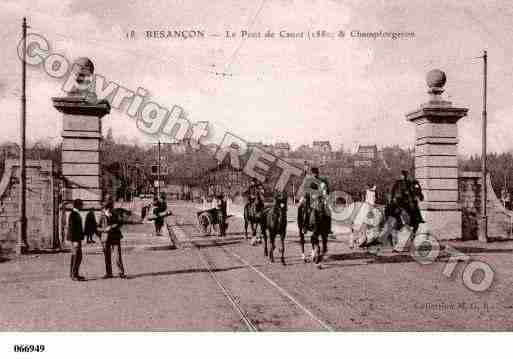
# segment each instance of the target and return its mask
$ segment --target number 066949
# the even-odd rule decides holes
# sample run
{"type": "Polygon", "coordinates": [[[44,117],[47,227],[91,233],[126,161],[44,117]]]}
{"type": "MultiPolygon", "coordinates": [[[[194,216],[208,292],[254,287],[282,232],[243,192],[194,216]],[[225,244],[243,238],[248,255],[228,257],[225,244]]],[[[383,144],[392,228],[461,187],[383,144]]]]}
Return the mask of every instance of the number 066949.
{"type": "Polygon", "coordinates": [[[37,345],[19,344],[15,344],[13,348],[14,352],[26,353],[31,352],[44,352],[45,350],[45,346],[43,345],[37,345]]]}

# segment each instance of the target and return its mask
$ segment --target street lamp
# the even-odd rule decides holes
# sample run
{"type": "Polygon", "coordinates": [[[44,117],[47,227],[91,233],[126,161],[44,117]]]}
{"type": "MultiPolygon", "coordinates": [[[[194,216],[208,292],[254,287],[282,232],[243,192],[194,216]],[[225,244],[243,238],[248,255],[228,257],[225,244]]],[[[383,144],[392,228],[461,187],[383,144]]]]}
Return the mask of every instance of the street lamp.
{"type": "Polygon", "coordinates": [[[23,41],[22,64],[22,84],[21,103],[20,136],[20,190],[19,194],[20,198],[19,209],[20,214],[19,221],[19,228],[18,237],[16,245],[16,254],[23,254],[28,250],[27,237],[27,228],[26,205],[26,53],[27,45],[26,41],[27,31],[27,26],[26,19],[24,16],[22,23],[22,37],[23,41]]]}

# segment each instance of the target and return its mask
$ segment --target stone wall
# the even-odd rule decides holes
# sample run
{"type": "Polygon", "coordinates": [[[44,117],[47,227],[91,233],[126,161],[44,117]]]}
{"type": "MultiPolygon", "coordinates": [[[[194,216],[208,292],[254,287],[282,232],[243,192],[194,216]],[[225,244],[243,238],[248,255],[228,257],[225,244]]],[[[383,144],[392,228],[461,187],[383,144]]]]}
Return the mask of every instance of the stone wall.
{"type": "MultiPolygon", "coordinates": [[[[26,204],[27,212],[27,241],[30,249],[47,249],[58,246],[57,221],[57,200],[56,195],[58,191],[53,175],[53,165],[50,160],[43,161],[27,161],[27,200],[26,204]]],[[[5,168],[3,176],[0,182],[0,245],[3,250],[14,250],[17,242],[19,215],[19,160],[10,159],[5,161],[5,168]]]]}
{"type": "MultiPolygon", "coordinates": [[[[480,226],[482,204],[481,195],[482,181],[480,172],[461,172],[459,178],[459,199],[462,211],[462,240],[477,240],[480,226]]],[[[511,239],[513,212],[504,207],[496,195],[492,187],[490,175],[488,173],[487,180],[487,206],[488,228],[488,238],[497,240],[504,239],[511,239]]]]}

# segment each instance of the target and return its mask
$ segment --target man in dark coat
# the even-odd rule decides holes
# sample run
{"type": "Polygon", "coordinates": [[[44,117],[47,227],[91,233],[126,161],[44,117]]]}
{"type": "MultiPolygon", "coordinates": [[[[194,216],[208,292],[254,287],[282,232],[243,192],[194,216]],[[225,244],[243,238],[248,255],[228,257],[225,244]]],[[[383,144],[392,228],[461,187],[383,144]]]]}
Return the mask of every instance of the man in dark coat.
{"type": "Polygon", "coordinates": [[[75,199],[73,203],[73,208],[69,216],[68,223],[68,233],[67,237],[69,242],[70,240],[72,247],[72,253],[70,267],[70,276],[73,281],[83,281],[86,279],[84,277],[79,275],[79,269],[82,259],[82,240],[84,239],[84,235],[82,219],[80,212],[83,206],[83,203],[81,199],[75,199]]]}
{"type": "Polygon", "coordinates": [[[112,255],[112,251],[114,251],[115,256],[120,278],[126,278],[121,251],[121,244],[122,234],[120,229],[121,225],[121,222],[117,214],[113,211],[114,203],[109,197],[105,202],[103,211],[100,222],[100,232],[102,232],[102,239],[105,261],[106,273],[103,278],[105,279],[113,277],[112,272],[112,264],[111,259],[112,255]]]}
{"type": "Polygon", "coordinates": [[[160,194],[160,200],[155,200],[154,205],[153,213],[156,217],[154,221],[156,235],[161,236],[162,227],[164,226],[164,214],[167,210],[167,204],[165,191],[160,194]]]}
{"type": "Polygon", "coordinates": [[[226,229],[227,207],[227,203],[224,197],[224,195],[220,194],[217,197],[217,201],[216,206],[218,215],[219,229],[219,235],[222,237],[226,235],[226,229]]]}

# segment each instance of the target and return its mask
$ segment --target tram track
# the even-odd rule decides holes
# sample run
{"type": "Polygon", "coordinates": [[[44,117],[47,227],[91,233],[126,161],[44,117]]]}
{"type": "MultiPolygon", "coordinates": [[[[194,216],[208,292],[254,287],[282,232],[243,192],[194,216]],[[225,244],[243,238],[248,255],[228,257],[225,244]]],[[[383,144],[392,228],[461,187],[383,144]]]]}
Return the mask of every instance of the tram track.
{"type": "Polygon", "coordinates": [[[249,331],[255,332],[258,331],[258,328],[248,316],[242,307],[238,304],[236,300],[230,292],[222,283],[219,279],[214,272],[215,268],[201,252],[200,247],[194,246],[197,250],[198,256],[212,278],[216,283],[232,306],[235,311],[240,317],[243,323],[245,324],[249,331]]]}
{"type": "MultiPolygon", "coordinates": [[[[331,326],[310,310],[270,277],[237,253],[225,247],[227,245],[214,239],[191,242],[191,246],[197,253],[199,259],[241,320],[249,331],[261,331],[269,329],[269,320],[283,320],[291,327],[298,330],[335,331],[331,326]],[[244,277],[252,277],[251,284],[256,288],[241,288],[237,286],[240,280],[236,278],[236,274],[229,274],[225,272],[224,275],[219,274],[230,260],[236,261],[241,268],[245,268],[249,273],[244,274],[244,277]],[[251,290],[263,299],[258,305],[259,310],[255,312],[255,298],[249,294],[251,290]],[[214,262],[216,262],[223,262],[223,266],[214,262]]],[[[170,228],[170,232],[183,231],[185,235],[191,236],[195,233],[186,233],[185,226],[176,225],[170,228]]],[[[198,232],[197,225],[186,225],[188,231],[198,232]]],[[[284,330],[279,325],[277,329],[271,328],[271,330],[284,330]]]]}

